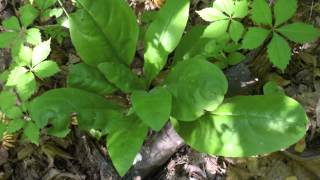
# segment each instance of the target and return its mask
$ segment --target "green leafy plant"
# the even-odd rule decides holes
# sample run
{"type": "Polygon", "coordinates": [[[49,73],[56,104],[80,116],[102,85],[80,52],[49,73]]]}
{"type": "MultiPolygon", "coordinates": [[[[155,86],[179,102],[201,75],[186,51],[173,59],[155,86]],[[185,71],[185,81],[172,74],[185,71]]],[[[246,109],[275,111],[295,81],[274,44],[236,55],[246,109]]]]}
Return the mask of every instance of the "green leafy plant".
{"type": "MultiPolygon", "coordinates": [[[[248,14],[248,2],[244,0],[237,1],[229,0],[216,0],[212,7],[198,12],[202,18],[212,23],[207,26],[195,26],[183,36],[187,24],[190,4],[190,0],[167,0],[148,27],[144,36],[144,62],[141,75],[131,69],[139,39],[139,29],[135,15],[125,1],[113,0],[77,0],[78,9],[69,16],[70,30],[72,42],[82,62],[70,66],[67,81],[67,88],[59,88],[47,91],[29,101],[23,111],[31,117],[23,129],[33,143],[39,143],[40,129],[55,137],[65,137],[70,131],[71,117],[76,116],[79,128],[89,132],[100,131],[102,135],[106,135],[106,142],[111,160],[122,177],[131,166],[145,139],[149,128],[158,132],[170,120],[177,131],[191,147],[199,151],[213,155],[240,157],[268,153],[290,146],[304,136],[308,118],[302,106],[291,98],[266,87],[265,95],[224,98],[228,88],[228,82],[221,68],[238,63],[245,59],[240,50],[248,45],[247,41],[254,43],[250,37],[250,29],[246,34],[241,46],[240,42],[245,29],[240,20],[248,14]],[[120,94],[125,98],[125,104],[114,100],[120,94]],[[172,65],[168,63],[169,55],[175,51],[172,65]]],[[[33,49],[23,45],[15,54],[18,60],[15,64],[16,73],[11,72],[7,84],[16,86],[19,94],[18,86],[28,81],[20,82],[16,74],[28,74],[28,78],[32,79],[32,86],[24,96],[26,101],[33,93],[35,85],[34,77],[45,78],[58,73],[58,67],[50,60],[45,61],[50,51],[49,41],[39,42],[33,49]],[[42,63],[46,71],[37,70],[42,63]],[[34,52],[40,50],[33,56],[34,52]]],[[[252,18],[254,22],[272,26],[272,17],[264,0],[254,0],[252,6],[252,18]],[[267,17],[256,14],[259,10],[266,11],[267,17]]],[[[2,102],[0,93],[1,110],[7,111],[8,107],[16,106],[13,100],[16,96],[5,97],[2,102]]],[[[281,24],[289,18],[286,14],[277,15],[276,26],[281,24]]],[[[249,43],[250,48],[257,48],[265,39],[258,31],[258,42],[254,46],[249,43]]],[[[20,129],[23,125],[13,120],[11,129],[20,129]]],[[[308,26],[315,35],[310,36],[308,40],[318,37],[319,32],[308,26]]],[[[283,7],[283,0],[278,0],[275,9],[283,7]]],[[[276,42],[271,44],[279,45],[278,40],[280,35],[275,34],[276,42]]],[[[4,125],[0,130],[4,131],[9,128],[4,125]]],[[[266,37],[269,31],[264,29],[266,37]]],[[[12,93],[4,90],[2,93],[12,93]]]]}

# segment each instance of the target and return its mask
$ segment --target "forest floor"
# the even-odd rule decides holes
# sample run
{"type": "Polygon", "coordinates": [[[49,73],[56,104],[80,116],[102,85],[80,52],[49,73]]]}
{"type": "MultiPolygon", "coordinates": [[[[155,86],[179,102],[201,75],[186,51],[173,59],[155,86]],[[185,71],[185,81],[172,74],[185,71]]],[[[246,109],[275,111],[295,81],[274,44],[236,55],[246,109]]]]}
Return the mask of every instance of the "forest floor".
{"type": "MultiPolygon", "coordinates": [[[[294,46],[294,53],[288,69],[283,73],[271,67],[260,70],[261,65],[249,64],[251,78],[262,80],[251,89],[250,94],[261,94],[262,83],[271,79],[276,80],[283,88],[287,95],[296,99],[303,105],[310,119],[306,137],[288,149],[261,156],[246,158],[234,158],[214,157],[199,153],[184,145],[177,150],[165,163],[143,179],[185,179],[202,180],[206,179],[215,180],[225,179],[230,180],[255,180],[307,180],[320,179],[320,62],[320,40],[300,46],[294,46]]],[[[116,174],[106,150],[104,140],[98,141],[74,128],[71,134],[63,139],[57,139],[52,137],[42,136],[40,146],[17,142],[14,148],[6,149],[0,147],[0,179],[24,179],[28,180],[39,179],[47,180],[56,179],[120,179],[116,174]]],[[[312,24],[320,28],[320,0],[300,0],[299,9],[295,19],[312,24]]],[[[53,55],[65,62],[77,61],[76,54],[70,45],[70,40],[65,40],[62,46],[53,47],[53,55]]],[[[194,11],[208,6],[209,0],[193,0],[190,25],[203,23],[194,11]]],[[[0,21],[14,13],[6,0],[0,0],[0,21]]],[[[10,59],[10,52],[5,49],[0,51],[0,67],[2,70],[10,59]]],[[[64,84],[63,82],[49,81],[47,86],[52,88],[52,83],[64,84]]],[[[137,12],[144,10],[144,6],[135,6],[137,12]]],[[[242,67],[237,67],[232,70],[225,70],[231,74],[242,67]]],[[[255,61],[263,62],[263,55],[257,57],[255,61]]],[[[231,83],[241,79],[229,79],[231,83]]],[[[238,89],[231,89],[237,94],[238,89]]],[[[135,4],[135,0],[129,2],[135,4]]],[[[154,134],[150,133],[151,139],[154,134]]],[[[124,179],[133,178],[130,176],[124,179]]],[[[139,179],[138,176],[132,179],[139,179]]]]}

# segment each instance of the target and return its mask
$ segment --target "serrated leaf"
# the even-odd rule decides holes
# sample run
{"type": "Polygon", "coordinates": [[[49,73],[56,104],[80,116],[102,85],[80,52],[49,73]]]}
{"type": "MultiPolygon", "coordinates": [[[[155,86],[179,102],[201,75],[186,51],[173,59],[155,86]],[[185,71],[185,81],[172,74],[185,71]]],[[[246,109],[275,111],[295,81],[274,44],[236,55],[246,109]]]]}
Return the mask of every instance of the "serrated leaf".
{"type": "Polygon", "coordinates": [[[227,60],[229,65],[235,65],[239,63],[244,60],[245,60],[246,56],[245,57],[242,53],[238,52],[232,52],[234,53],[230,53],[228,56],[227,60]]]}
{"type": "Polygon", "coordinates": [[[249,28],[249,29],[245,35],[242,42],[242,48],[247,49],[254,49],[259,47],[265,41],[267,37],[270,33],[270,31],[262,28],[256,27],[251,27],[253,28],[249,28]]]}
{"type": "Polygon", "coordinates": [[[54,5],[57,1],[58,0],[34,0],[35,2],[35,3],[39,9],[44,10],[54,5]]]}
{"type": "Polygon", "coordinates": [[[205,8],[203,9],[195,12],[204,20],[210,22],[221,20],[227,19],[229,18],[225,15],[219,10],[215,8],[205,8]]]}
{"type": "Polygon", "coordinates": [[[275,26],[278,26],[283,23],[290,19],[295,13],[297,9],[298,5],[297,0],[277,0],[275,3],[274,8],[275,22],[275,26]]]}
{"type": "Polygon", "coordinates": [[[33,122],[29,121],[30,122],[27,122],[23,132],[25,137],[26,137],[26,139],[33,143],[37,145],[39,145],[40,131],[39,127],[36,126],[33,122]]]}
{"type": "Polygon", "coordinates": [[[254,22],[258,24],[268,25],[272,26],[272,14],[271,9],[266,1],[267,0],[253,0],[252,7],[252,17],[251,17],[254,22]]]}
{"type": "Polygon", "coordinates": [[[267,50],[268,56],[273,65],[274,65],[282,70],[284,70],[289,63],[291,56],[291,49],[289,45],[286,40],[276,33],[273,33],[273,37],[271,41],[268,46],[267,50]]]}
{"type": "Polygon", "coordinates": [[[172,98],[170,92],[168,92],[165,88],[159,87],[154,89],[149,92],[141,91],[134,91],[131,96],[132,104],[133,109],[141,120],[150,127],[156,131],[159,131],[165,124],[168,120],[170,115],[171,109],[172,98]]]}
{"type": "Polygon", "coordinates": [[[138,27],[134,13],[132,11],[126,2],[121,0],[94,0],[96,1],[88,0],[81,0],[77,1],[81,8],[77,10],[77,12],[71,15],[69,19],[71,37],[73,44],[83,61],[88,64],[95,66],[103,62],[118,62],[130,65],[132,61],[136,50],[136,46],[138,38],[138,27]]]}
{"type": "Polygon", "coordinates": [[[42,42],[40,30],[36,28],[31,28],[27,30],[26,37],[26,41],[31,44],[33,45],[37,45],[42,42]]]}
{"type": "Polygon", "coordinates": [[[40,43],[33,49],[32,58],[32,66],[34,67],[43,61],[49,56],[51,49],[50,47],[51,39],[48,40],[40,43]]]}
{"type": "Polygon", "coordinates": [[[108,82],[102,73],[96,68],[90,66],[83,63],[82,63],[71,66],[69,71],[67,83],[69,88],[70,87],[77,88],[86,90],[92,92],[97,93],[102,95],[106,95],[111,93],[117,90],[117,88],[113,86],[110,82],[108,82]]]}
{"type": "Polygon", "coordinates": [[[16,16],[12,16],[9,18],[4,20],[2,24],[5,29],[10,30],[16,31],[20,31],[21,27],[20,29],[20,25],[19,21],[16,16]]]}
{"type": "Polygon", "coordinates": [[[113,63],[109,62],[111,63],[102,63],[98,65],[98,69],[100,70],[107,80],[113,84],[121,90],[126,93],[128,93],[132,92],[136,90],[141,90],[145,89],[145,85],[142,79],[141,79],[135,74],[127,67],[124,65],[117,63],[113,63]]]}
{"type": "Polygon", "coordinates": [[[298,22],[296,23],[285,25],[277,29],[277,31],[284,35],[286,37],[290,40],[298,43],[302,43],[311,42],[315,40],[320,37],[320,31],[311,25],[303,23],[298,22]]]}
{"type": "Polygon", "coordinates": [[[7,91],[2,91],[0,94],[0,108],[3,110],[10,108],[16,105],[17,98],[15,94],[11,92],[7,91]]]}
{"type": "Polygon", "coordinates": [[[238,42],[242,36],[244,32],[245,28],[244,27],[240,22],[232,20],[230,26],[229,31],[231,39],[235,42],[238,42]]]}
{"type": "Polygon", "coordinates": [[[12,70],[10,72],[6,85],[9,86],[14,86],[18,84],[19,84],[20,78],[22,76],[28,72],[28,70],[26,68],[22,67],[17,67],[12,70]]]}
{"type": "Polygon", "coordinates": [[[34,72],[36,75],[37,76],[42,79],[50,77],[54,75],[60,71],[60,69],[56,62],[49,60],[42,62],[36,66],[34,68],[34,72]]]}
{"type": "Polygon", "coordinates": [[[166,64],[168,55],[175,49],[179,42],[182,36],[188,20],[189,12],[190,0],[182,0],[178,1],[172,0],[168,0],[165,4],[161,9],[158,14],[156,18],[150,25],[146,33],[145,38],[144,68],[144,73],[147,83],[149,83],[153,80],[166,64]]]}
{"type": "Polygon", "coordinates": [[[235,1],[235,5],[234,12],[232,17],[235,18],[245,18],[243,17],[247,16],[248,12],[248,1],[246,0],[242,0],[238,1],[235,1]]]}
{"type": "Polygon", "coordinates": [[[10,48],[8,47],[13,46],[19,34],[16,32],[4,32],[0,33],[0,48],[10,48]]]}
{"type": "Polygon", "coordinates": [[[252,96],[242,96],[229,99],[224,103],[210,115],[205,115],[196,121],[190,122],[176,122],[175,127],[178,133],[185,141],[189,145],[193,148],[201,152],[207,153],[211,155],[218,155],[230,157],[243,157],[270,153],[290,146],[302,138],[305,134],[306,130],[306,126],[308,119],[302,106],[294,100],[286,96],[274,94],[276,95],[252,96]]]}
{"type": "Polygon", "coordinates": [[[18,83],[16,85],[16,89],[22,100],[27,100],[36,92],[37,88],[36,81],[34,76],[32,72],[28,72],[24,74],[23,73],[20,77],[19,76],[17,81],[18,83]]]}
{"type": "Polygon", "coordinates": [[[218,9],[223,12],[224,12],[230,16],[233,14],[235,8],[234,1],[232,0],[215,0],[213,4],[213,8],[214,7],[218,9]]]}
{"type": "Polygon", "coordinates": [[[195,58],[179,62],[174,68],[172,68],[165,82],[168,88],[172,95],[172,111],[171,115],[175,118],[182,121],[191,121],[195,120],[204,114],[204,111],[211,111],[218,107],[223,100],[227,90],[227,82],[226,78],[221,70],[215,65],[208,62],[204,59],[199,57],[195,57],[195,58]]]}
{"type": "Polygon", "coordinates": [[[26,122],[27,121],[25,121],[21,119],[13,119],[15,120],[11,120],[8,125],[7,128],[7,132],[10,133],[14,133],[18,131],[23,128],[26,122]]]}
{"type": "Polygon", "coordinates": [[[30,4],[27,4],[25,5],[20,8],[19,7],[20,16],[21,17],[19,17],[22,24],[22,26],[27,27],[32,24],[35,19],[36,19],[39,14],[39,11],[30,4]]]}
{"type": "MultiPolygon", "coordinates": [[[[104,97],[83,90],[71,88],[62,88],[48,91],[43,94],[32,100],[28,107],[32,120],[36,123],[39,128],[43,128],[49,123],[53,126],[48,129],[48,133],[55,136],[62,137],[66,136],[70,130],[69,127],[72,114],[81,114],[81,116],[76,116],[79,118],[84,117],[88,117],[85,119],[79,119],[78,122],[80,127],[83,127],[82,123],[86,121],[86,125],[90,124],[92,125],[99,124],[98,120],[106,121],[110,121],[113,119],[103,118],[95,118],[99,115],[106,118],[105,110],[117,110],[121,112],[122,108],[111,101],[107,101],[104,97]],[[96,116],[89,116],[84,115],[88,113],[92,114],[93,111],[96,116]]],[[[96,127],[88,126],[88,129],[94,128],[96,127]]],[[[100,127],[102,130],[108,127],[100,127]]]]}
{"type": "Polygon", "coordinates": [[[107,137],[107,144],[108,152],[115,167],[120,176],[124,176],[127,171],[131,167],[136,156],[140,150],[148,131],[148,127],[145,125],[134,116],[132,116],[127,118],[120,121],[115,121],[110,133],[107,137]]]}

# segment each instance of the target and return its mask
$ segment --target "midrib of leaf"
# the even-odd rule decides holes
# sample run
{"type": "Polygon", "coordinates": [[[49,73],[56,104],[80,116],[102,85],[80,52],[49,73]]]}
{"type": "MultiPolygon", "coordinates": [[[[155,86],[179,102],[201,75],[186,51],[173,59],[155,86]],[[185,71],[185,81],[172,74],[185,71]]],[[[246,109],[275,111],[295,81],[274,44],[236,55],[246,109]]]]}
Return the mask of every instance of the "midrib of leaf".
{"type": "Polygon", "coordinates": [[[99,31],[102,33],[104,38],[106,42],[106,45],[110,47],[116,56],[117,59],[119,59],[119,61],[115,63],[117,63],[126,64],[122,62],[127,62],[125,61],[119,56],[118,52],[114,46],[113,46],[111,42],[100,27],[98,22],[95,19],[93,14],[91,14],[89,10],[83,5],[81,1],[77,1],[82,7],[85,11],[91,18],[99,31]]]}

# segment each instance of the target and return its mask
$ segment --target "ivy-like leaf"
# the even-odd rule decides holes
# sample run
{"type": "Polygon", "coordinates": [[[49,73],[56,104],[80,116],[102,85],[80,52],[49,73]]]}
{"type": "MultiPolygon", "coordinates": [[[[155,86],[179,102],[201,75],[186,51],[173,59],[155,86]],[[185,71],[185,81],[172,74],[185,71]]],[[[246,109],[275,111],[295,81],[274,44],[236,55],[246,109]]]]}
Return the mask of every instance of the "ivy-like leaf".
{"type": "Polygon", "coordinates": [[[25,5],[20,8],[19,7],[20,16],[20,20],[22,24],[22,26],[27,27],[32,24],[35,19],[36,19],[39,14],[39,11],[30,4],[27,4],[25,5]]]}
{"type": "Polygon", "coordinates": [[[291,56],[291,49],[289,45],[286,40],[276,33],[273,33],[273,37],[270,43],[269,42],[267,53],[268,51],[268,56],[270,59],[270,60],[274,65],[282,70],[284,70],[289,63],[291,56]]]}
{"type": "Polygon", "coordinates": [[[230,35],[231,39],[235,42],[238,42],[242,36],[244,32],[245,28],[244,27],[240,22],[232,20],[231,23],[229,30],[230,35]]]}
{"type": "Polygon", "coordinates": [[[275,2],[274,9],[275,21],[275,25],[276,27],[280,25],[290,19],[295,13],[297,9],[298,5],[297,0],[278,0],[275,2]]]}
{"type": "Polygon", "coordinates": [[[161,129],[165,124],[169,118],[171,110],[172,98],[170,92],[169,92],[164,88],[159,87],[154,89],[149,92],[141,91],[137,91],[133,92],[131,97],[133,109],[141,120],[153,129],[157,131],[161,130],[161,129]]]}
{"type": "Polygon", "coordinates": [[[50,77],[54,75],[60,71],[59,67],[56,62],[49,60],[42,62],[36,66],[34,68],[34,72],[36,75],[37,76],[42,79],[50,77]]]}
{"type": "Polygon", "coordinates": [[[106,95],[111,93],[117,90],[117,88],[113,86],[110,82],[108,82],[102,73],[96,68],[90,66],[83,63],[79,63],[81,64],[72,65],[69,71],[67,83],[69,88],[70,87],[77,88],[85,90],[103,95],[106,95]]]}
{"type": "MultiPolygon", "coordinates": [[[[108,101],[103,97],[83,90],[71,88],[62,88],[48,91],[43,94],[32,100],[28,107],[32,119],[39,128],[43,128],[49,123],[53,126],[48,129],[49,134],[59,137],[63,137],[67,135],[69,131],[69,127],[72,114],[75,113],[79,114],[78,118],[85,117],[85,119],[78,119],[79,126],[82,127],[82,122],[91,122],[85,125],[91,125],[98,124],[100,123],[95,121],[110,121],[105,113],[105,110],[116,110],[120,112],[123,111],[121,107],[112,102],[108,101]],[[88,113],[92,114],[93,111],[96,116],[87,116],[84,114],[88,113]],[[102,116],[107,118],[96,118],[97,113],[102,116]]],[[[89,128],[96,128],[89,126],[85,128],[91,129],[89,128]]],[[[108,127],[99,127],[102,129],[106,129],[108,127]]]]}
{"type": "Polygon", "coordinates": [[[187,121],[191,121],[195,120],[204,114],[204,110],[208,111],[212,111],[218,107],[223,100],[227,90],[227,82],[226,78],[221,70],[217,66],[206,61],[206,60],[199,57],[195,57],[195,58],[179,62],[171,71],[168,76],[166,80],[166,84],[173,97],[172,112],[172,116],[178,120],[187,121]]]}
{"type": "Polygon", "coordinates": [[[204,9],[197,11],[196,11],[199,16],[204,20],[210,22],[211,22],[222,20],[227,19],[229,18],[225,15],[219,10],[215,8],[204,8],[204,9]]]}
{"type": "Polygon", "coordinates": [[[20,31],[21,27],[20,29],[20,24],[18,18],[16,16],[12,16],[9,18],[4,20],[3,23],[2,22],[4,28],[8,30],[19,31],[20,31]]]}
{"type": "Polygon", "coordinates": [[[43,61],[49,56],[51,49],[50,47],[51,39],[48,40],[38,44],[33,50],[32,55],[32,65],[33,67],[37,65],[43,61]]]}
{"type": "Polygon", "coordinates": [[[186,26],[189,14],[190,0],[178,0],[180,1],[172,0],[168,0],[159,12],[156,18],[150,25],[146,33],[145,38],[144,68],[144,73],[146,80],[148,83],[152,81],[162,69],[165,65],[167,60],[168,55],[175,49],[179,42],[186,26]]]}
{"type": "Polygon", "coordinates": [[[320,31],[312,26],[312,25],[296,22],[298,23],[296,23],[285,25],[277,29],[277,31],[284,35],[286,37],[290,40],[299,43],[304,43],[313,41],[320,37],[320,31]]]}
{"type": "Polygon", "coordinates": [[[258,24],[268,25],[272,26],[272,14],[271,9],[266,1],[267,0],[253,0],[252,7],[252,17],[251,17],[254,22],[258,24]]]}
{"type": "Polygon", "coordinates": [[[253,28],[249,28],[249,29],[245,35],[242,42],[242,48],[247,49],[254,49],[259,47],[265,41],[267,37],[270,33],[270,31],[259,27],[251,27],[253,28]]]}
{"type": "Polygon", "coordinates": [[[77,10],[77,12],[71,15],[69,20],[70,24],[70,30],[72,42],[83,61],[88,64],[95,66],[103,62],[119,62],[130,65],[133,59],[136,49],[136,45],[138,38],[138,27],[135,16],[134,14],[125,1],[121,0],[81,0],[77,1],[81,8],[77,10]]]}
{"type": "Polygon", "coordinates": [[[140,121],[138,119],[136,116],[131,116],[122,120],[114,121],[113,125],[110,131],[110,133],[107,137],[107,144],[108,152],[114,165],[120,176],[124,175],[132,165],[135,158],[141,148],[148,131],[148,127],[140,121]]]}
{"type": "Polygon", "coordinates": [[[175,122],[175,127],[179,135],[193,148],[199,151],[214,155],[218,155],[230,157],[241,157],[257,155],[269,153],[285,148],[293,144],[302,138],[305,134],[306,130],[306,126],[308,119],[302,106],[294,100],[286,96],[275,94],[270,95],[258,96],[242,96],[229,99],[224,103],[210,115],[205,115],[196,121],[190,122],[175,122]]]}
{"type": "Polygon", "coordinates": [[[109,62],[111,63],[102,63],[98,65],[98,69],[102,72],[107,80],[113,84],[121,90],[126,93],[129,93],[135,90],[141,90],[145,89],[145,85],[143,80],[141,79],[135,74],[127,67],[121,64],[117,63],[113,63],[109,62]]]}

